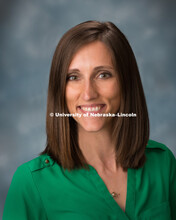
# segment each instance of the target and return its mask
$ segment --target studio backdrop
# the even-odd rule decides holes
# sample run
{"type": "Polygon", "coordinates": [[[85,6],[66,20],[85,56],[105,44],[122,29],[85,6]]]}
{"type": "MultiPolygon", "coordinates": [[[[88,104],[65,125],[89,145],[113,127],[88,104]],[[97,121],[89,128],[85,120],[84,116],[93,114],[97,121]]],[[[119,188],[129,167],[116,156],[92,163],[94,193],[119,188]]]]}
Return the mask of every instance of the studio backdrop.
{"type": "Polygon", "coordinates": [[[77,24],[88,20],[111,21],[117,25],[127,37],[134,51],[140,72],[148,107],[150,122],[150,139],[166,144],[176,156],[176,73],[175,75],[176,65],[175,59],[176,55],[176,30],[175,26],[176,16],[175,12],[176,6],[175,1],[157,0],[132,1],[110,0],[91,0],[87,1],[77,0],[28,0],[4,1],[1,2],[0,25],[1,37],[0,62],[0,173],[0,214],[2,211],[7,193],[13,174],[18,166],[27,161],[36,157],[44,149],[46,141],[45,126],[47,91],[50,67],[52,58],[56,45],[61,37],[68,29],[77,24]]]}

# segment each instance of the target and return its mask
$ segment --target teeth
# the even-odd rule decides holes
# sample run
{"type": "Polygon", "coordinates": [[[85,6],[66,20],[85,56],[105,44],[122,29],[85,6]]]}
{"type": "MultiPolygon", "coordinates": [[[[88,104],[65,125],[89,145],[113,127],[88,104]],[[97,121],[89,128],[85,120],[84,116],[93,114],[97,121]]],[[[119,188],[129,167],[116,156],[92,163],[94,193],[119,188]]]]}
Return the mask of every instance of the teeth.
{"type": "Polygon", "coordinates": [[[85,107],[81,107],[81,109],[83,109],[85,111],[99,111],[101,107],[95,106],[97,107],[87,107],[89,108],[85,107]]]}

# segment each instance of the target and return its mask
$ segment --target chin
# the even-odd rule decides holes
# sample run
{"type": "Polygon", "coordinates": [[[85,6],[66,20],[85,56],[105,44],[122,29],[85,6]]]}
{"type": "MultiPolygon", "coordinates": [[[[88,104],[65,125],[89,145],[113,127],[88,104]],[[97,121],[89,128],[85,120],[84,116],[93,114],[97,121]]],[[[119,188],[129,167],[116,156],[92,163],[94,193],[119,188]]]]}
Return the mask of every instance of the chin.
{"type": "Polygon", "coordinates": [[[101,130],[103,128],[90,126],[89,127],[87,126],[88,127],[84,126],[86,127],[81,126],[82,129],[87,132],[97,132],[101,130]]]}
{"type": "Polygon", "coordinates": [[[105,123],[102,121],[98,121],[88,120],[90,121],[85,121],[81,123],[79,123],[79,127],[84,130],[88,132],[97,132],[101,130],[105,127],[105,123]]]}

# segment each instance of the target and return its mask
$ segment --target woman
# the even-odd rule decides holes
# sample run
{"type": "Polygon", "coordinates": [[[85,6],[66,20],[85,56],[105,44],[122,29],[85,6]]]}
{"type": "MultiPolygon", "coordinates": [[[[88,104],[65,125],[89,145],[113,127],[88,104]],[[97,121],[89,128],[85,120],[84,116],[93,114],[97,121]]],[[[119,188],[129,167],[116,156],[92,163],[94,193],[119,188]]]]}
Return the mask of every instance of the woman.
{"type": "Polygon", "coordinates": [[[82,220],[103,219],[109,220],[122,219],[161,219],[176,219],[176,161],[171,151],[162,144],[149,140],[149,125],[148,114],[143,90],[136,61],[131,48],[125,36],[112,22],[106,22],[88,21],[75,26],[64,35],[57,46],[52,63],[48,90],[47,119],[46,129],[47,133],[47,144],[46,148],[39,157],[20,166],[14,175],[6,201],[3,219],[53,219],[78,219],[82,220]],[[110,117],[118,113],[135,113],[137,117],[110,117]],[[65,117],[64,114],[70,114],[72,117],[65,117]],[[60,112],[63,117],[56,117],[60,112]],[[111,115],[105,118],[103,114],[111,115]]]}

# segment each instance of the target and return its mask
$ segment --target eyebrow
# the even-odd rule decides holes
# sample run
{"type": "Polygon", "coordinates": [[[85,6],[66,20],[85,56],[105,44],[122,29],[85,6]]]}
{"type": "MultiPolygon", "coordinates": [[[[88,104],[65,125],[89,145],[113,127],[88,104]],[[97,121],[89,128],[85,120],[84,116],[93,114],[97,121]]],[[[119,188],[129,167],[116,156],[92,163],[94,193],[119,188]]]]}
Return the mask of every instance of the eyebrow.
{"type": "MultiPolygon", "coordinates": [[[[98,66],[93,69],[96,71],[104,69],[111,69],[111,70],[115,69],[111,66],[98,66]]],[[[69,69],[68,72],[79,72],[80,70],[76,68],[72,69],[69,69]]]]}

